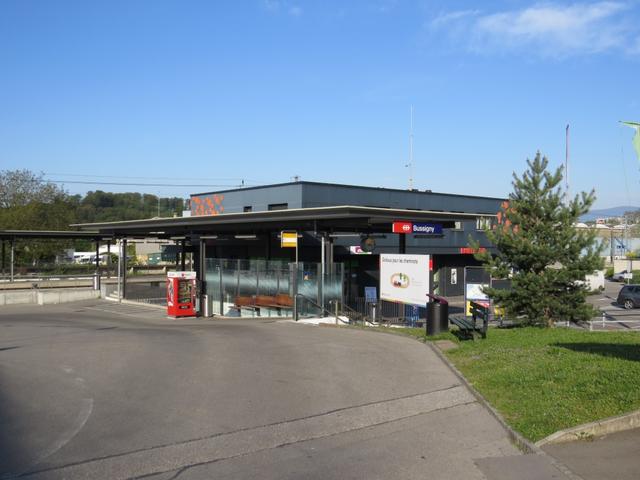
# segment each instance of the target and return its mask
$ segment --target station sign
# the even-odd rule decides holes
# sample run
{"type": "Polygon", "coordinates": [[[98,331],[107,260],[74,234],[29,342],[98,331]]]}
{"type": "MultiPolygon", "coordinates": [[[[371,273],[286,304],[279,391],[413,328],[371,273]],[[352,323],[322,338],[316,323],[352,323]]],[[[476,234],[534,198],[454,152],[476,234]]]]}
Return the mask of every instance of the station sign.
{"type": "Polygon", "coordinates": [[[297,248],[298,244],[298,236],[297,232],[287,232],[283,231],[281,234],[281,248],[297,248]]]}
{"type": "Polygon", "coordinates": [[[409,234],[440,235],[444,234],[442,224],[430,223],[416,223],[403,221],[401,222],[393,222],[392,227],[392,232],[400,234],[409,234]]]}

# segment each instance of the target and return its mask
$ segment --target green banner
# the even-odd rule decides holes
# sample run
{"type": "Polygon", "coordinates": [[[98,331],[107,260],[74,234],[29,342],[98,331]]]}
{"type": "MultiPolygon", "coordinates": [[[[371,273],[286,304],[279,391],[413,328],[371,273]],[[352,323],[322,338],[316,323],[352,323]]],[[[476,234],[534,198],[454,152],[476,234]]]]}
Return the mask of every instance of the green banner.
{"type": "Polygon", "coordinates": [[[640,123],[634,122],[620,122],[622,123],[636,130],[632,142],[635,150],[639,160],[640,162],[640,123]]]}

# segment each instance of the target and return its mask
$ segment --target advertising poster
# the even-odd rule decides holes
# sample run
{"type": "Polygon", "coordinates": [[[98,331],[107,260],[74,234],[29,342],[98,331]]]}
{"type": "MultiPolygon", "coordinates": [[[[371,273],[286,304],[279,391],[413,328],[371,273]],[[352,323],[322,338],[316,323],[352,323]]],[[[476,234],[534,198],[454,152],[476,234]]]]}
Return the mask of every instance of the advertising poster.
{"type": "Polygon", "coordinates": [[[409,304],[424,306],[428,299],[426,295],[430,293],[429,274],[429,255],[387,254],[380,254],[380,298],[384,300],[409,304]]]}

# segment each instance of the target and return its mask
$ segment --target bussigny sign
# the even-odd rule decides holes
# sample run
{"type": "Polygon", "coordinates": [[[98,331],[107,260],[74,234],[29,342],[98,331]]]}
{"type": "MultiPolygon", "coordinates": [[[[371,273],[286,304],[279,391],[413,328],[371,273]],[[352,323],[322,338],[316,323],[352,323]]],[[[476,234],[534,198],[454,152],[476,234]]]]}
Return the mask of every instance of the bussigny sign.
{"type": "Polygon", "coordinates": [[[429,223],[420,223],[406,222],[393,222],[392,227],[392,232],[402,234],[409,234],[414,233],[414,234],[437,235],[443,235],[443,228],[441,224],[429,223]]]}
{"type": "Polygon", "coordinates": [[[428,300],[427,295],[430,291],[430,255],[388,254],[380,254],[380,299],[389,301],[424,306],[428,300]]]}

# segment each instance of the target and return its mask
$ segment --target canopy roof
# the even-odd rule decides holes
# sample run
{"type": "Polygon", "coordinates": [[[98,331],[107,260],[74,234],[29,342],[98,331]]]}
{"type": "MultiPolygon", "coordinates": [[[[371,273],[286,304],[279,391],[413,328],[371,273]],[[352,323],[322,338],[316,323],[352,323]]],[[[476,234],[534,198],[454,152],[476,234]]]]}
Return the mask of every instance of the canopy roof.
{"type": "Polygon", "coordinates": [[[221,233],[234,234],[260,233],[284,230],[373,233],[379,232],[390,233],[393,221],[408,221],[422,223],[440,223],[445,228],[453,228],[456,221],[472,220],[478,217],[493,216],[488,214],[416,210],[354,206],[339,206],[306,208],[268,211],[229,213],[214,215],[148,219],[71,225],[84,230],[88,230],[118,237],[148,237],[167,238],[183,235],[201,235],[221,233]]]}
{"type": "Polygon", "coordinates": [[[108,240],[112,237],[110,234],[106,234],[95,231],[77,231],[33,230],[0,230],[0,240],[27,239],[78,239],[101,240],[108,240]]]}

